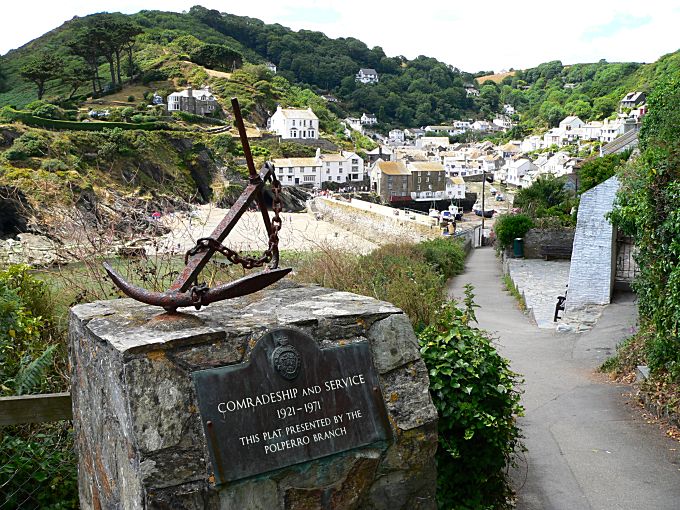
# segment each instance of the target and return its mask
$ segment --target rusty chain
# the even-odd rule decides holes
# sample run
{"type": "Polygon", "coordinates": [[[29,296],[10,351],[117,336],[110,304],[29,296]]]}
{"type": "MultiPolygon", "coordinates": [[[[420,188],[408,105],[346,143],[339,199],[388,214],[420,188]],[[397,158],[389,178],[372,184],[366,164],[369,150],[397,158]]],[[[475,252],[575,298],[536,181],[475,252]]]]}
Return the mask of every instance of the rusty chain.
{"type": "MultiPolygon", "coordinates": [[[[189,258],[204,250],[212,250],[218,252],[224,256],[233,264],[239,264],[245,269],[250,269],[268,264],[270,269],[277,269],[279,260],[279,251],[278,249],[279,239],[278,235],[282,225],[280,214],[282,210],[281,191],[281,184],[272,171],[272,191],[273,195],[272,208],[274,214],[271,220],[271,231],[268,241],[268,247],[259,257],[243,256],[239,253],[227,247],[210,237],[198,239],[196,245],[185,253],[185,264],[188,262],[189,258]]],[[[202,289],[195,287],[192,290],[192,298],[196,301],[200,301],[200,296],[202,289]]]]}

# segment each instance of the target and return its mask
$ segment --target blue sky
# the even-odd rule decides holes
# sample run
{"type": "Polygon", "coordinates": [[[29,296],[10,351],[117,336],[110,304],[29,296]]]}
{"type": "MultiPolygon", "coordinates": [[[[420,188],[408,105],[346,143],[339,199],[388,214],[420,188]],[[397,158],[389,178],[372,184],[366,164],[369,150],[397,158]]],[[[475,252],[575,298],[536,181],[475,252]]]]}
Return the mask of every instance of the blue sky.
{"type": "Polygon", "coordinates": [[[62,0],[56,1],[24,0],[20,2],[3,2],[0,23],[0,54],[24,44],[75,16],[104,11],[136,12],[143,9],[157,9],[181,12],[196,4],[234,14],[255,17],[269,23],[279,23],[295,30],[304,29],[321,31],[332,37],[355,37],[370,46],[381,46],[389,56],[403,55],[411,59],[421,54],[433,57],[466,71],[496,70],[531,67],[545,61],[562,60],[565,64],[598,60],[652,62],[662,55],[680,49],[680,7],[675,0],[647,0],[643,2],[628,0],[572,0],[565,2],[538,0],[489,0],[468,2],[445,0],[431,0],[426,2],[347,0],[256,0],[252,1],[202,0],[62,0]]]}

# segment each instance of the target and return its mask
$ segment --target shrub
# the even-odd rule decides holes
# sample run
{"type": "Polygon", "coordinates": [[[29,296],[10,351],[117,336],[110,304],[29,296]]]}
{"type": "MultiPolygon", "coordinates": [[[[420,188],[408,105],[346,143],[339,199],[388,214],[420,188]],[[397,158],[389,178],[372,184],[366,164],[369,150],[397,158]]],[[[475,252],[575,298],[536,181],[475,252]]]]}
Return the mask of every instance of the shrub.
{"type": "MultiPolygon", "coordinates": [[[[28,265],[15,265],[0,273],[0,382],[0,394],[20,394],[38,390],[51,388],[50,380],[57,378],[52,362],[58,347],[65,347],[54,342],[58,340],[57,331],[52,319],[53,315],[52,303],[45,283],[30,275],[28,265]]],[[[54,384],[61,385],[63,381],[54,384]]]]}
{"type": "Polygon", "coordinates": [[[127,102],[134,102],[135,100],[135,96],[133,95],[129,95],[127,98],[127,102]]]}
{"type": "Polygon", "coordinates": [[[47,103],[33,110],[33,115],[39,117],[51,119],[55,119],[59,120],[64,118],[64,112],[62,109],[55,105],[47,103]]]}
{"type": "Polygon", "coordinates": [[[46,159],[41,162],[41,169],[51,172],[60,171],[65,171],[69,169],[68,165],[62,161],[58,159],[46,159]]]}
{"type": "Polygon", "coordinates": [[[509,501],[512,492],[504,471],[511,464],[513,452],[521,448],[521,436],[514,417],[523,414],[519,391],[515,388],[520,381],[518,375],[510,370],[508,360],[499,355],[487,334],[472,326],[475,321],[472,287],[468,285],[465,292],[464,308],[458,308],[453,302],[443,308],[431,325],[418,334],[422,357],[429,371],[431,394],[439,415],[439,448],[437,452],[438,486],[437,494],[440,508],[474,509],[511,508],[509,501]]]}
{"type": "Polygon", "coordinates": [[[296,276],[298,280],[365,295],[390,302],[402,309],[408,316],[416,329],[421,329],[431,322],[444,302],[443,290],[446,279],[433,265],[427,262],[421,250],[415,244],[389,244],[379,248],[368,255],[360,256],[348,252],[321,247],[319,252],[312,255],[299,266],[296,276]]]}
{"type": "Polygon", "coordinates": [[[449,238],[438,238],[419,243],[417,246],[422,253],[426,261],[432,265],[448,279],[462,272],[464,268],[465,260],[465,253],[461,243],[457,240],[449,238]]]}
{"type": "Polygon", "coordinates": [[[496,237],[502,248],[508,248],[514,239],[525,235],[527,231],[533,227],[533,221],[527,214],[501,214],[496,220],[494,226],[496,237]]]}
{"type": "Polygon", "coordinates": [[[5,158],[10,161],[23,160],[29,157],[36,157],[46,155],[48,148],[48,138],[42,134],[33,132],[28,132],[16,139],[11,147],[4,154],[5,158]]]}

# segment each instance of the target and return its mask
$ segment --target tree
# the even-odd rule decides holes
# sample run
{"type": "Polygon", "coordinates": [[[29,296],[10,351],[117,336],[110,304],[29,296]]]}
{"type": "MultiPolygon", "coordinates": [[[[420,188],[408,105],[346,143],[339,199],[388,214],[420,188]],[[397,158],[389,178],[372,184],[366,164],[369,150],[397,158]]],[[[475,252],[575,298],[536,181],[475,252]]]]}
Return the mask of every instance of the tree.
{"type": "Polygon", "coordinates": [[[81,60],[75,60],[65,66],[62,78],[62,83],[70,87],[68,98],[70,101],[77,92],[79,88],[92,79],[92,70],[87,64],[87,63],[81,60]]]}
{"type": "Polygon", "coordinates": [[[191,53],[190,58],[192,62],[202,65],[211,69],[226,71],[233,71],[235,67],[241,67],[243,58],[240,52],[234,50],[226,46],[217,44],[206,44],[199,47],[191,53]]]}
{"type": "Polygon", "coordinates": [[[51,80],[58,78],[62,72],[64,62],[62,58],[52,53],[44,52],[33,57],[21,68],[20,73],[23,78],[34,83],[37,87],[37,93],[38,99],[42,99],[46,88],[46,83],[51,80]]]}
{"type": "Polygon", "coordinates": [[[0,93],[5,91],[7,87],[6,82],[6,76],[2,68],[2,62],[0,59],[0,93]]]}

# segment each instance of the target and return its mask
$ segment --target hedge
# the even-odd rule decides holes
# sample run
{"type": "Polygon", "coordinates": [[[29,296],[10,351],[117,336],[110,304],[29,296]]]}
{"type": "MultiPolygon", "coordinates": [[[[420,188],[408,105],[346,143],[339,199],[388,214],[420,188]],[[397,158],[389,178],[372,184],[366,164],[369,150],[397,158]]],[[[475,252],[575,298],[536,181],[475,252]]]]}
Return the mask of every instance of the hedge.
{"type": "Polygon", "coordinates": [[[25,112],[19,111],[7,107],[0,110],[0,121],[19,121],[29,126],[40,127],[50,129],[92,131],[100,131],[107,129],[120,128],[126,130],[143,130],[147,131],[158,130],[167,130],[172,129],[166,122],[149,122],[136,124],[132,124],[123,122],[85,122],[57,120],[37,117],[25,112]]]}

